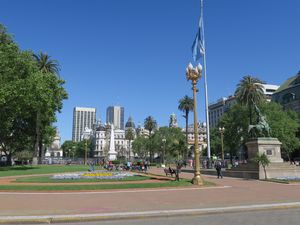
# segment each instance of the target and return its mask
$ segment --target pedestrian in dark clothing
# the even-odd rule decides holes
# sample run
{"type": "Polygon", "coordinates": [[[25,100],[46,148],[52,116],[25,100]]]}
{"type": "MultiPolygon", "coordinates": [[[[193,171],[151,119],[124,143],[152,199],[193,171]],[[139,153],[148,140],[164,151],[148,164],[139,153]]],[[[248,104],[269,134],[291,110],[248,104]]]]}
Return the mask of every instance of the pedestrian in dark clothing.
{"type": "Polygon", "coordinates": [[[216,164],[216,168],[215,166],[217,173],[217,177],[220,178],[220,177],[223,178],[222,174],[222,170],[220,169],[222,169],[221,162],[217,162],[216,164]]]}

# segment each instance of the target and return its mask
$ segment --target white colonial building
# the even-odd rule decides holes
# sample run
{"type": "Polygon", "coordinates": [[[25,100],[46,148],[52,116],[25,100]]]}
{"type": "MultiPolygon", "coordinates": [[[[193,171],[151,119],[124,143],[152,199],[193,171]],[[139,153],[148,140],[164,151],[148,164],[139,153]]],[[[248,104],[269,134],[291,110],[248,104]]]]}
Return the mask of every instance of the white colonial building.
{"type": "Polygon", "coordinates": [[[56,134],[51,144],[50,145],[46,150],[45,157],[51,157],[62,158],[63,156],[63,152],[61,148],[61,138],[58,130],[56,128],[56,134]]]}
{"type": "Polygon", "coordinates": [[[101,124],[101,122],[98,122],[94,129],[92,138],[94,146],[94,152],[93,156],[102,160],[106,160],[107,159],[110,146],[110,141],[113,140],[114,142],[114,147],[118,158],[132,159],[134,156],[132,149],[132,141],[134,140],[127,140],[126,136],[126,132],[131,128],[134,134],[134,137],[136,137],[136,132],[134,123],[131,117],[130,116],[125,126],[125,130],[117,129],[119,128],[114,128],[113,132],[112,132],[112,128],[111,124],[101,124]],[[114,136],[115,137],[111,138],[111,132],[114,136]]]}

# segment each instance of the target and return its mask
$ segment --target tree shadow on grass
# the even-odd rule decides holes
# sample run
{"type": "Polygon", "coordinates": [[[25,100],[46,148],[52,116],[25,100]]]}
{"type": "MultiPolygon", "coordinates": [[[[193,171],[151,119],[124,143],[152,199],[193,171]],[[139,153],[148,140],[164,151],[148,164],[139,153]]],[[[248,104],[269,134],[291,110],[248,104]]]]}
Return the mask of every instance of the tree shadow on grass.
{"type": "MultiPolygon", "coordinates": [[[[165,177],[151,177],[150,180],[154,180],[165,181],[171,181],[172,179],[165,177]]],[[[172,176],[172,178],[173,178],[173,177],[172,176]]]]}
{"type": "Polygon", "coordinates": [[[38,169],[38,167],[34,167],[22,166],[13,167],[15,166],[10,166],[8,167],[0,167],[0,171],[25,171],[34,169],[38,169]]]}

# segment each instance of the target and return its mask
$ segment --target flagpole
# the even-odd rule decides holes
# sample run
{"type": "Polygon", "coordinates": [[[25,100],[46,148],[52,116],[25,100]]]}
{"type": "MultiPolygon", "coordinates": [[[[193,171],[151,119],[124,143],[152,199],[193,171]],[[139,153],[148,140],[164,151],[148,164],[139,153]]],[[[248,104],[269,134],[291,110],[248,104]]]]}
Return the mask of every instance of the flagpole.
{"type": "Polygon", "coordinates": [[[204,76],[204,80],[205,98],[205,103],[206,121],[206,126],[207,144],[207,154],[209,160],[211,157],[210,140],[210,136],[209,121],[208,104],[208,96],[207,79],[207,74],[206,57],[205,39],[204,31],[203,10],[203,0],[201,0],[201,10],[202,24],[203,42],[204,51],[203,58],[204,76]]]}

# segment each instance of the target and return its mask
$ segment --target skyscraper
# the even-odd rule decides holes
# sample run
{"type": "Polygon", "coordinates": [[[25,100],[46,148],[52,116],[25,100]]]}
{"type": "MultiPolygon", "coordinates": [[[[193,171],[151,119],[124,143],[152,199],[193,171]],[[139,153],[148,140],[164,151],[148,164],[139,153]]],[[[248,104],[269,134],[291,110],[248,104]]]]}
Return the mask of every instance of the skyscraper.
{"type": "Polygon", "coordinates": [[[74,107],[73,114],[73,122],[72,137],[72,141],[78,142],[82,140],[82,133],[86,127],[90,129],[92,129],[94,124],[96,123],[96,109],[94,108],[88,108],[78,107],[74,107]]]}
{"type": "Polygon", "coordinates": [[[124,130],[124,107],[118,106],[110,106],[107,108],[106,115],[106,122],[114,125],[115,129],[119,129],[124,130]]]}

